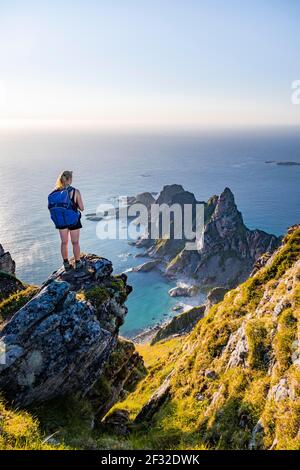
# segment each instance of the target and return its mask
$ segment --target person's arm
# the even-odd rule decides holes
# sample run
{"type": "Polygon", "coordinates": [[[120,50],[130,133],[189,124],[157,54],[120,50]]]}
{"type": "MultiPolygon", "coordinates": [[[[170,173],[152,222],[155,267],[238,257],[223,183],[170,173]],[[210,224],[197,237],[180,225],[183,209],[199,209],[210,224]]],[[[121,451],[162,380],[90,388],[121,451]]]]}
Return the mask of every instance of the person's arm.
{"type": "Polygon", "coordinates": [[[84,211],[84,206],[80,191],[76,189],[76,202],[81,212],[84,211]]]}

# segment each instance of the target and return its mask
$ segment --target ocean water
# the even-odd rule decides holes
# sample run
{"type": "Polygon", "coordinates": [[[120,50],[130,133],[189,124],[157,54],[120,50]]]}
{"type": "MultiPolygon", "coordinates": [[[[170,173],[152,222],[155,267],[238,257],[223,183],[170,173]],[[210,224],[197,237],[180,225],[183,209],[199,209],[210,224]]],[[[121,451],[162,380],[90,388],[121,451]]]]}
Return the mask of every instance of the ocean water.
{"type": "MultiPolygon", "coordinates": [[[[79,188],[83,196],[87,213],[94,212],[99,204],[108,202],[118,195],[133,195],[142,191],[159,191],[164,184],[178,183],[194,193],[199,200],[205,200],[213,194],[218,194],[228,185],[233,192],[239,209],[242,213],[246,224],[250,228],[257,228],[280,235],[284,233],[288,226],[300,221],[300,166],[291,167],[265,163],[266,160],[285,160],[300,161],[300,132],[296,129],[278,129],[274,130],[217,132],[141,134],[81,132],[0,132],[0,241],[17,262],[17,275],[26,282],[39,284],[60,265],[59,237],[50,220],[47,208],[47,196],[53,187],[57,176],[63,169],[72,169],[74,173],[74,186],[79,188]]],[[[157,273],[129,273],[128,278],[134,289],[127,302],[129,312],[121,333],[129,336],[174,314],[171,307],[179,301],[168,296],[168,289],[174,286],[174,282],[168,282],[157,273]]],[[[134,257],[138,250],[128,244],[127,240],[99,240],[96,235],[96,222],[87,221],[83,216],[83,227],[81,238],[82,251],[96,253],[112,260],[115,273],[123,272],[140,263],[144,260],[134,257]]]]}

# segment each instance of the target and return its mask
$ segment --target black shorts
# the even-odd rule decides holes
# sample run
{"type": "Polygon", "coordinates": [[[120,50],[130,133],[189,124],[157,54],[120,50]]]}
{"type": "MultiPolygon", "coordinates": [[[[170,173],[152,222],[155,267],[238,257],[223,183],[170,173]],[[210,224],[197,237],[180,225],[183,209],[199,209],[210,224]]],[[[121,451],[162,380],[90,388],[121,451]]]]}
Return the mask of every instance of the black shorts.
{"type": "Polygon", "coordinates": [[[82,226],[80,218],[79,219],[78,221],[75,225],[67,227],[70,231],[80,229],[82,228],[82,226]]]}
{"type": "Polygon", "coordinates": [[[71,226],[59,227],[58,229],[60,230],[67,229],[71,231],[73,230],[77,230],[82,228],[81,219],[81,213],[77,223],[76,224],[71,226]]]}

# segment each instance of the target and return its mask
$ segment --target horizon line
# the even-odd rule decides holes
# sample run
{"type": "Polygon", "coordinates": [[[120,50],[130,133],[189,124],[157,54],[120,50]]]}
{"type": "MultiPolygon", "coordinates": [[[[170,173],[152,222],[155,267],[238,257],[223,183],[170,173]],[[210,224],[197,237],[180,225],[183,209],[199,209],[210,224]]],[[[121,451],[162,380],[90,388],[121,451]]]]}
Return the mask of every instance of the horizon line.
{"type": "Polygon", "coordinates": [[[264,123],[260,122],[256,123],[237,122],[227,123],[197,123],[193,124],[189,123],[182,124],[168,123],[159,123],[155,124],[147,122],[132,122],[126,123],[122,122],[105,122],[98,120],[66,119],[0,119],[0,131],[69,131],[76,131],[80,130],[84,131],[127,132],[137,131],[146,133],[155,131],[190,132],[217,130],[244,130],[284,129],[300,129],[300,123],[290,122],[292,123],[264,123]]]}

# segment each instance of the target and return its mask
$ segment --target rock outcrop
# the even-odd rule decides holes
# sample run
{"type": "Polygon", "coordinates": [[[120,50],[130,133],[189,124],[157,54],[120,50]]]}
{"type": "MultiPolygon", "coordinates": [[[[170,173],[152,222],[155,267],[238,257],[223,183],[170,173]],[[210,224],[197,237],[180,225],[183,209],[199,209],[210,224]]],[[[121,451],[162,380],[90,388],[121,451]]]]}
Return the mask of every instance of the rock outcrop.
{"type": "Polygon", "coordinates": [[[196,276],[201,286],[206,287],[213,287],[217,286],[221,287],[230,288],[234,287],[247,278],[251,272],[254,264],[261,254],[267,252],[272,253],[279,245],[280,241],[276,236],[268,234],[259,230],[250,230],[244,225],[242,216],[235,204],[233,194],[227,187],[218,199],[212,214],[205,226],[203,247],[198,252],[192,251],[182,250],[175,260],[171,260],[167,269],[167,273],[170,274],[181,272],[191,275],[196,276]]]}
{"type": "Polygon", "coordinates": [[[164,380],[163,384],[159,387],[151,397],[147,403],[143,406],[141,410],[136,417],[135,420],[136,423],[144,422],[148,422],[152,420],[154,416],[160,409],[170,398],[170,390],[171,388],[170,383],[170,379],[173,373],[170,373],[168,377],[164,380]]]}
{"type": "Polygon", "coordinates": [[[194,285],[189,285],[184,283],[180,283],[175,287],[171,288],[168,292],[171,297],[191,297],[196,296],[199,292],[199,287],[194,285]]]}
{"type": "MultiPolygon", "coordinates": [[[[15,269],[16,267],[15,262],[12,258],[9,252],[5,252],[3,247],[0,243],[0,302],[7,298],[14,293],[26,289],[22,282],[18,280],[15,276],[15,269]]],[[[1,316],[1,309],[0,311],[0,318],[1,316]]]]}
{"type": "Polygon", "coordinates": [[[135,272],[148,272],[153,270],[159,266],[161,262],[161,260],[160,259],[156,259],[154,260],[146,261],[146,262],[133,268],[132,270],[135,272]]]}
{"type": "Polygon", "coordinates": [[[10,274],[15,275],[15,262],[12,258],[9,252],[5,252],[5,251],[2,245],[0,243],[0,271],[10,274]]]}
{"type": "Polygon", "coordinates": [[[122,338],[118,338],[116,345],[104,367],[99,379],[88,393],[86,397],[91,404],[95,414],[96,422],[99,426],[101,420],[117,401],[124,399],[135,387],[138,382],[145,376],[147,372],[141,357],[136,351],[133,343],[122,338]]]}
{"type": "Polygon", "coordinates": [[[0,365],[0,390],[7,400],[21,407],[47,402],[53,398],[75,394],[79,397],[93,396],[93,387],[99,393],[101,382],[106,376],[106,381],[112,380],[114,391],[99,403],[96,411],[101,415],[101,410],[107,410],[108,404],[113,404],[123,389],[125,382],[131,381],[131,386],[138,377],[133,373],[135,367],[141,360],[132,345],[125,348],[119,348],[118,332],[127,312],[127,308],[124,303],[132,288],[126,284],[126,275],[112,276],[112,263],[106,259],[93,255],[84,256],[85,267],[79,271],[66,272],[62,269],[54,273],[44,284],[37,294],[25,306],[20,309],[4,327],[0,334],[0,339],[6,350],[6,362],[0,365]],[[123,370],[121,383],[117,383],[118,373],[116,368],[109,372],[105,367],[112,359],[112,355],[119,350],[119,369],[123,370]],[[124,374],[125,366],[130,363],[130,371],[124,374]]]}
{"type": "Polygon", "coordinates": [[[208,294],[207,293],[206,306],[207,310],[208,310],[214,305],[218,303],[223,300],[225,295],[228,291],[228,289],[220,287],[216,287],[211,290],[210,290],[208,294]]]}
{"type": "Polygon", "coordinates": [[[130,206],[134,204],[142,204],[146,206],[148,208],[150,208],[151,204],[153,204],[155,203],[155,199],[153,195],[149,192],[144,192],[136,195],[137,196],[129,197],[127,200],[128,205],[130,206]]]}
{"type": "Polygon", "coordinates": [[[102,425],[105,432],[111,433],[120,436],[125,436],[130,433],[131,423],[128,410],[116,409],[105,418],[102,425]]]}
{"type": "MultiPolygon", "coordinates": [[[[24,284],[13,275],[5,272],[0,271],[0,302],[8,298],[13,294],[19,291],[21,291],[25,289],[25,288],[24,284]]],[[[0,316],[2,312],[0,307],[0,316]]]]}
{"type": "MultiPolygon", "coordinates": [[[[167,263],[166,274],[170,276],[186,276],[193,277],[202,288],[208,288],[219,287],[232,288],[247,279],[260,256],[267,252],[271,254],[280,244],[280,239],[274,235],[269,234],[260,230],[249,230],[245,225],[241,214],[237,209],[232,192],[226,187],[220,196],[214,196],[204,203],[204,211],[205,221],[203,246],[196,250],[185,250],[186,239],[180,240],[172,238],[172,218],[171,222],[171,235],[169,239],[150,240],[144,237],[139,240],[136,245],[147,248],[149,256],[163,259],[167,263]]],[[[157,204],[178,205],[191,204],[193,216],[195,216],[195,208],[198,201],[193,194],[183,189],[181,185],[170,185],[163,188],[156,201],[157,204]]],[[[195,228],[195,219],[192,227],[195,228]]]]}
{"type": "Polygon", "coordinates": [[[173,317],[168,323],[160,327],[153,338],[150,344],[154,344],[157,342],[171,337],[175,335],[184,335],[190,332],[204,315],[206,309],[206,305],[199,306],[193,307],[178,315],[173,317]]]}

